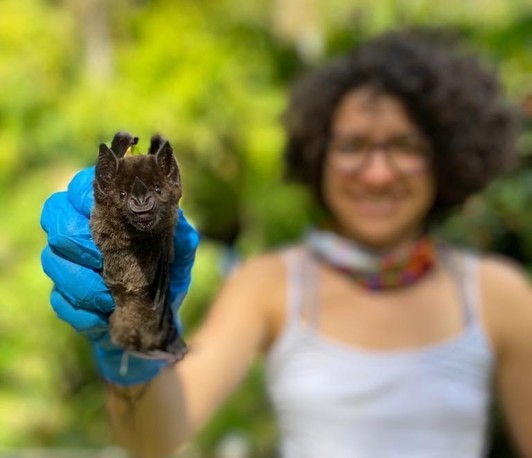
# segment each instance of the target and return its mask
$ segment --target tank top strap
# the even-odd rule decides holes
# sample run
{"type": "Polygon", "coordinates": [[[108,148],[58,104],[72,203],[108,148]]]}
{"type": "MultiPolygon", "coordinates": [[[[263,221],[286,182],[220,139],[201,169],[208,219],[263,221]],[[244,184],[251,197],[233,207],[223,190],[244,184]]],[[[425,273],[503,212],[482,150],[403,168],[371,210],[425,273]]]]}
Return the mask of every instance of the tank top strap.
{"type": "Polygon", "coordinates": [[[468,324],[479,319],[480,305],[480,295],[479,274],[478,270],[479,262],[479,258],[478,253],[471,251],[465,251],[453,249],[448,246],[445,246],[439,249],[441,255],[444,262],[450,271],[452,278],[455,283],[459,293],[462,308],[465,322],[468,324]]]}
{"type": "Polygon", "coordinates": [[[319,309],[320,305],[319,296],[319,284],[318,265],[316,260],[306,248],[301,253],[301,261],[303,265],[303,280],[301,286],[302,292],[303,290],[300,318],[314,329],[319,329],[319,309]]]}
{"type": "Polygon", "coordinates": [[[314,261],[305,249],[297,248],[285,249],[283,255],[287,272],[287,290],[286,294],[287,310],[287,322],[290,323],[298,322],[302,320],[308,323],[314,327],[318,326],[318,294],[317,267],[314,261]]]}
{"type": "Polygon", "coordinates": [[[301,289],[302,277],[301,263],[299,261],[300,254],[298,248],[287,248],[282,251],[281,254],[284,261],[286,272],[286,291],[285,295],[286,301],[286,305],[287,323],[293,323],[297,318],[300,313],[302,288],[301,289]]]}
{"type": "Polygon", "coordinates": [[[462,252],[463,271],[464,273],[462,281],[463,296],[465,301],[465,305],[469,311],[470,317],[473,319],[478,319],[481,309],[480,287],[479,274],[479,257],[478,253],[472,251],[462,252]]]}

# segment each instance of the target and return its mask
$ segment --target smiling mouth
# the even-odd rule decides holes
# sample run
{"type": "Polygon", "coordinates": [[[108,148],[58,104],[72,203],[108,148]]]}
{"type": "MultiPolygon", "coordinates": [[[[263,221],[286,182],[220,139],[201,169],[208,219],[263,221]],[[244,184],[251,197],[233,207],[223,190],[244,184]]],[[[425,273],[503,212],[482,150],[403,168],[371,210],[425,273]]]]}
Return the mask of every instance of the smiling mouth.
{"type": "Polygon", "coordinates": [[[365,198],[355,199],[354,203],[358,209],[364,213],[373,214],[386,214],[395,212],[398,208],[401,203],[401,199],[397,198],[365,198]]]}

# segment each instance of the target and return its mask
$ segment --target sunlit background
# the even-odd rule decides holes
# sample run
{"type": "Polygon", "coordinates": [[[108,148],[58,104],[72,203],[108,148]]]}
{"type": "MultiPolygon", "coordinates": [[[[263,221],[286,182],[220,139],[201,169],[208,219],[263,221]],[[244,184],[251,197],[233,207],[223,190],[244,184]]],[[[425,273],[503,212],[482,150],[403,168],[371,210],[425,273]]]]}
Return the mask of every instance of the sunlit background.
{"type": "MultiPolygon", "coordinates": [[[[126,130],[140,137],[140,149],[147,149],[150,135],[158,131],[173,142],[182,170],[185,190],[182,207],[203,234],[191,292],[181,311],[186,330],[194,329],[233,258],[292,241],[308,223],[308,202],[296,187],[283,185],[280,155],[283,139],[279,121],[290,82],[299,74],[348,49],[363,38],[391,28],[412,25],[451,26],[463,36],[465,45],[498,67],[509,96],[522,112],[524,129],[520,141],[522,164],[514,173],[475,198],[442,229],[450,239],[481,248],[499,250],[531,268],[532,262],[532,138],[532,3],[527,0],[395,0],[1,0],[0,9],[0,457],[119,457],[121,451],[108,448],[112,440],[104,408],[104,385],[98,377],[87,342],[54,316],[48,302],[51,285],[41,270],[39,258],[45,239],[38,222],[42,205],[48,194],[64,188],[76,170],[94,163],[99,142],[109,142],[116,131],[126,130]]],[[[257,362],[244,385],[182,455],[190,457],[275,457],[276,428],[263,388],[261,365],[257,362]]],[[[493,457],[513,457],[498,421],[493,425],[493,457]]]]}

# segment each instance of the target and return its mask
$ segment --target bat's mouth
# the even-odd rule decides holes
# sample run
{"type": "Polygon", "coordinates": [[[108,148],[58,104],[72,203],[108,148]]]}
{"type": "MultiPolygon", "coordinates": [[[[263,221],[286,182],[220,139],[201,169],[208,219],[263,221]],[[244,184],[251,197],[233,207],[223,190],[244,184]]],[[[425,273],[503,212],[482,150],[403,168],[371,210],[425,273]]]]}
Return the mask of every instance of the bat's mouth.
{"type": "Polygon", "coordinates": [[[154,218],[153,220],[141,221],[137,222],[137,224],[138,228],[144,231],[148,231],[149,230],[154,226],[155,222],[154,218]]]}
{"type": "Polygon", "coordinates": [[[157,219],[154,215],[150,214],[143,215],[135,215],[135,217],[130,219],[131,224],[138,230],[143,232],[151,230],[156,225],[157,219]]]}

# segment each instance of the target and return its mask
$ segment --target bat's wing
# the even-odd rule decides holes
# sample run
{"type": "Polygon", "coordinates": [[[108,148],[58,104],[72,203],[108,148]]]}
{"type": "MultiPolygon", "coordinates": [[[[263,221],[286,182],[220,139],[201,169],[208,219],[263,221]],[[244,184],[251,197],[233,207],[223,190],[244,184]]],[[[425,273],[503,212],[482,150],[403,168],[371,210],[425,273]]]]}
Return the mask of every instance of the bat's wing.
{"type": "Polygon", "coordinates": [[[154,303],[154,308],[159,311],[163,311],[168,304],[169,273],[169,254],[167,244],[163,242],[160,254],[155,275],[156,277],[153,284],[154,288],[152,295],[154,303]]]}
{"type": "Polygon", "coordinates": [[[149,354],[153,353],[155,358],[160,358],[177,360],[182,359],[186,352],[186,346],[177,329],[170,304],[169,295],[169,273],[170,255],[167,244],[163,244],[160,257],[158,263],[154,285],[153,295],[154,307],[160,314],[159,329],[167,334],[164,339],[166,348],[150,352],[149,354]]]}

